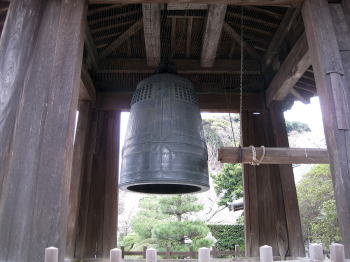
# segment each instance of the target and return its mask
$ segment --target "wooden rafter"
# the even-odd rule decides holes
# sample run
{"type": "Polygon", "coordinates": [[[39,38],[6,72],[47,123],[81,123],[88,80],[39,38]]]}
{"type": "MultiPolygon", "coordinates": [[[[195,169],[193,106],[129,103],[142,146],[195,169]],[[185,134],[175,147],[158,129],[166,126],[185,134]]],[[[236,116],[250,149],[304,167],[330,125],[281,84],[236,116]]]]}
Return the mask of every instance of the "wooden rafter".
{"type": "Polygon", "coordinates": [[[274,100],[283,100],[290,92],[294,86],[299,80],[303,75],[307,69],[311,66],[311,59],[308,50],[308,46],[306,38],[304,34],[303,34],[292,49],[271,82],[267,90],[267,104],[269,104],[274,100]]]}
{"type": "Polygon", "coordinates": [[[99,58],[95,44],[89,27],[87,22],[86,20],[85,31],[85,38],[84,42],[91,62],[92,68],[95,70],[97,70],[99,61],[99,58]]]}
{"type": "MultiPolygon", "coordinates": [[[[292,7],[298,5],[304,1],[302,0],[252,0],[248,1],[244,0],[218,0],[214,2],[217,4],[244,5],[257,6],[277,6],[292,7]]],[[[149,3],[149,0],[89,0],[89,4],[132,4],[149,3]]],[[[176,4],[174,3],[183,4],[212,4],[214,1],[206,0],[153,0],[152,3],[171,3],[176,4]]]]}
{"type": "MultiPolygon", "coordinates": [[[[199,105],[200,109],[204,112],[216,112],[225,113],[229,112],[234,113],[238,113],[240,109],[240,98],[239,94],[232,94],[230,97],[230,102],[226,102],[227,96],[226,94],[198,94],[199,101],[199,105]]],[[[129,110],[132,96],[132,93],[101,92],[98,96],[97,103],[97,108],[102,111],[117,110],[129,110]]],[[[262,110],[265,106],[263,100],[260,95],[254,94],[243,94],[243,102],[245,106],[245,109],[250,110],[258,111],[262,110]]]]}
{"type": "MultiPolygon", "coordinates": [[[[265,147],[265,154],[263,158],[261,158],[263,155],[263,150],[260,146],[255,148],[256,153],[256,157],[258,160],[262,159],[261,164],[316,164],[329,163],[329,158],[327,149],[298,148],[281,148],[265,147]]],[[[251,164],[253,157],[253,149],[250,147],[236,148],[238,147],[225,147],[218,150],[218,160],[223,163],[238,163],[251,164]]]]}
{"type": "Polygon", "coordinates": [[[140,30],[141,30],[143,26],[143,22],[142,19],[136,22],[127,30],[122,34],[106,48],[102,51],[100,55],[101,57],[105,57],[109,55],[110,54],[122,44],[130,37],[140,30]]]}
{"type": "MultiPolygon", "coordinates": [[[[231,27],[228,23],[224,23],[223,29],[236,41],[239,46],[241,45],[241,36],[236,32],[234,28],[231,27]]],[[[261,58],[261,57],[254,47],[253,47],[249,44],[245,42],[243,42],[243,48],[255,59],[260,60],[261,58]]]]}
{"type": "Polygon", "coordinates": [[[201,63],[200,61],[202,67],[212,67],[214,64],[217,50],[222,30],[226,13],[227,5],[215,4],[211,4],[213,5],[209,5],[209,10],[208,10],[204,33],[201,56],[201,63]]]}
{"type": "Polygon", "coordinates": [[[96,91],[93,82],[89,73],[86,67],[83,64],[81,75],[81,83],[79,93],[79,100],[88,100],[92,102],[93,103],[95,103],[96,99],[96,91]]]}
{"type": "Polygon", "coordinates": [[[161,13],[159,4],[142,4],[143,16],[143,21],[144,31],[145,45],[147,61],[147,65],[152,66],[157,66],[160,62],[161,53],[160,32],[160,19],[161,13]]]}
{"type": "Polygon", "coordinates": [[[299,8],[295,9],[288,9],[275,33],[273,38],[269,46],[262,59],[262,64],[264,69],[266,69],[272,62],[274,58],[279,52],[281,48],[283,42],[290,29],[291,26],[294,22],[297,16],[300,12],[299,8]]]}
{"type": "Polygon", "coordinates": [[[192,31],[193,23],[193,19],[191,16],[189,19],[188,17],[187,24],[188,22],[187,27],[187,31],[186,48],[186,57],[189,58],[191,54],[191,43],[192,31]]]}
{"type": "MultiPolygon", "coordinates": [[[[205,69],[201,67],[198,60],[194,59],[174,59],[173,61],[176,67],[179,74],[240,74],[240,60],[217,60],[215,66],[215,67],[205,69]]],[[[144,59],[107,59],[103,63],[97,73],[153,73],[155,69],[155,66],[149,66],[145,63],[144,59]]],[[[260,71],[259,64],[252,60],[245,60],[245,74],[252,75],[259,75],[260,71]]]]}

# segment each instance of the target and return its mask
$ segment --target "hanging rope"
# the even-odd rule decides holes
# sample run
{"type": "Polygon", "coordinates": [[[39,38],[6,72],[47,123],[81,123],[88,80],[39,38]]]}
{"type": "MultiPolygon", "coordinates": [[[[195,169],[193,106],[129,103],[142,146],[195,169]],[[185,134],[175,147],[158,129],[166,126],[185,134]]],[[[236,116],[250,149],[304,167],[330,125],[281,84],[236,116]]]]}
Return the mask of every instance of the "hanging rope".
{"type": "Polygon", "coordinates": [[[261,156],[258,160],[256,157],[257,155],[255,146],[251,145],[250,147],[252,150],[252,160],[250,164],[253,166],[259,166],[261,164],[265,157],[266,151],[265,146],[261,146],[261,147],[263,151],[261,156]]]}

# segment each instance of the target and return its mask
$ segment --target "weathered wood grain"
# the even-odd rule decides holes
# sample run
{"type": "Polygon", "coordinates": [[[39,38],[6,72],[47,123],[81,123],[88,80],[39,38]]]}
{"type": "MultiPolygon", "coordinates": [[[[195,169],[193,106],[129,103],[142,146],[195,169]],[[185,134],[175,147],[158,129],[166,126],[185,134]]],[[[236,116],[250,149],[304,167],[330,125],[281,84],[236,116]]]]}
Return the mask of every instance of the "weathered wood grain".
{"type": "Polygon", "coordinates": [[[159,4],[153,4],[142,4],[143,16],[143,23],[145,43],[146,50],[147,64],[149,66],[158,66],[160,62],[161,49],[160,34],[160,28],[161,12],[159,4]]]}
{"type": "Polygon", "coordinates": [[[208,9],[205,26],[202,47],[201,55],[201,59],[200,63],[202,67],[208,68],[213,66],[215,61],[217,51],[226,13],[227,5],[211,4],[208,9]]]}
{"type": "Polygon", "coordinates": [[[136,22],[131,26],[115,40],[110,44],[103,50],[102,51],[100,55],[101,58],[105,57],[112,53],[115,50],[129,38],[143,28],[143,20],[141,19],[136,22]]]}
{"type": "MultiPolygon", "coordinates": [[[[266,152],[261,164],[322,164],[329,163],[329,159],[327,149],[297,148],[264,147],[266,152]]],[[[223,163],[241,163],[248,164],[252,162],[252,157],[253,155],[251,147],[236,148],[238,147],[225,147],[219,149],[218,160],[223,163]]],[[[263,150],[261,147],[256,147],[257,159],[258,159],[262,156],[263,150]]]]}
{"type": "MultiPolygon", "coordinates": [[[[202,68],[198,60],[194,59],[174,59],[173,62],[177,69],[177,73],[182,74],[240,74],[240,60],[218,59],[215,63],[215,67],[211,68],[202,68]]],[[[157,66],[148,66],[144,59],[136,59],[107,59],[102,63],[100,68],[96,73],[154,73],[157,66]]],[[[247,59],[245,62],[245,69],[244,74],[249,75],[256,75],[260,74],[260,70],[259,65],[256,61],[247,59]]]]}
{"type": "MultiPolygon", "coordinates": [[[[240,47],[241,45],[241,37],[230,25],[225,22],[223,28],[233,39],[240,47]]],[[[243,42],[243,47],[252,57],[253,58],[260,61],[261,57],[257,50],[249,44],[245,42],[243,42]]]]}
{"type": "Polygon", "coordinates": [[[283,18],[278,28],[275,33],[273,38],[269,45],[269,46],[262,59],[262,63],[263,71],[265,71],[273,61],[273,60],[278,54],[281,49],[282,43],[284,42],[285,38],[289,31],[291,26],[297,18],[298,14],[300,15],[300,8],[293,9],[291,8],[289,9],[288,9],[283,18]]]}
{"type": "Polygon", "coordinates": [[[118,166],[120,112],[110,111],[112,112],[99,112],[97,129],[98,131],[95,153],[93,161],[92,174],[90,188],[88,212],[86,224],[86,230],[84,250],[84,257],[91,257],[108,258],[110,249],[116,247],[117,223],[118,180],[118,166]]]}
{"type": "Polygon", "coordinates": [[[311,58],[308,51],[308,47],[307,43],[306,36],[303,34],[296,43],[281,66],[279,70],[274,77],[268,87],[266,94],[267,104],[269,104],[274,100],[284,100],[285,98],[291,91],[295,85],[303,75],[307,69],[311,66],[311,58]]]}
{"type": "MultiPolygon", "coordinates": [[[[294,179],[294,175],[292,165],[279,165],[281,186],[282,186],[283,196],[287,226],[288,233],[289,251],[289,256],[294,257],[305,257],[305,250],[303,238],[300,215],[297,196],[296,187],[294,179]]],[[[270,107],[270,112],[271,122],[275,146],[280,147],[289,147],[288,135],[287,131],[282,107],[282,103],[274,102],[270,107]]]]}
{"type": "Polygon", "coordinates": [[[75,117],[78,100],[79,84],[83,52],[84,24],[87,5],[85,1],[78,0],[62,1],[27,0],[13,0],[10,5],[9,14],[0,43],[0,167],[1,187],[0,220],[0,261],[23,262],[44,261],[44,249],[49,246],[54,246],[60,249],[59,261],[63,261],[65,251],[68,209],[68,199],[73,150],[73,141],[75,117]]]}
{"type": "MultiPolygon", "coordinates": [[[[338,126],[336,103],[339,102],[334,100],[333,89],[330,73],[338,73],[346,79],[345,84],[349,89],[350,66],[345,60],[346,55],[341,56],[337,41],[337,37],[347,37],[346,35],[338,36],[335,31],[333,23],[331,15],[327,1],[308,0],[304,3],[302,12],[308,44],[313,47],[310,51],[313,63],[313,68],[316,81],[317,92],[319,96],[321,105],[326,139],[330,159],[335,196],[338,213],[338,217],[342,238],[342,242],[345,247],[346,257],[350,259],[350,177],[349,166],[350,134],[349,130],[340,130],[338,126]]],[[[346,102],[350,101],[347,94],[346,102]]]]}
{"type": "Polygon", "coordinates": [[[91,106],[89,101],[79,101],[78,106],[79,114],[76,129],[74,143],[74,148],[71,181],[70,185],[69,202],[68,227],[67,230],[67,240],[65,258],[74,258],[75,252],[75,248],[77,236],[78,228],[78,221],[79,209],[81,201],[81,195],[82,185],[86,155],[88,139],[87,141],[90,119],[90,106],[91,106]]]}
{"type": "MultiPolygon", "coordinates": [[[[199,94],[199,106],[202,112],[233,112],[238,113],[239,111],[240,98],[238,94],[199,94]],[[230,101],[226,101],[229,96],[230,101]]],[[[97,105],[96,105],[99,110],[130,110],[130,106],[132,94],[102,92],[97,94],[97,105]]],[[[263,99],[260,95],[252,94],[243,95],[243,101],[245,109],[259,111],[264,108],[264,103],[263,99]]]]}
{"type": "MultiPolygon", "coordinates": [[[[263,6],[282,6],[291,7],[296,6],[303,2],[302,0],[216,0],[215,3],[218,4],[242,5],[263,6]]],[[[149,0],[89,0],[89,4],[132,4],[149,3],[149,0]]],[[[182,3],[191,4],[213,4],[213,1],[205,0],[152,0],[152,3],[159,3],[157,4],[166,3],[171,3],[184,4],[182,3]]]]}

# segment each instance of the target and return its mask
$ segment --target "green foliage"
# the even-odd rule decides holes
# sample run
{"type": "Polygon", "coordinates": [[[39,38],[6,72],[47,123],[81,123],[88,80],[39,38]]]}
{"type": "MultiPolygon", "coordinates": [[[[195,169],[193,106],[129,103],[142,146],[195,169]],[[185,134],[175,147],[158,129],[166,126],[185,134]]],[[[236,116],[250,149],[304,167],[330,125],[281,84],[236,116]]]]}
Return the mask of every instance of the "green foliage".
{"type": "Polygon", "coordinates": [[[159,202],[159,206],[160,210],[163,214],[176,216],[177,220],[181,222],[183,215],[188,213],[197,212],[203,210],[203,206],[199,204],[197,204],[198,198],[192,195],[175,195],[177,196],[164,197],[160,198],[159,202]]]}
{"type": "Polygon", "coordinates": [[[304,235],[304,239],[312,242],[317,241],[321,241],[326,249],[332,242],[336,242],[340,240],[340,236],[333,190],[332,179],[329,167],[328,165],[317,165],[304,175],[301,181],[298,183],[297,188],[300,212],[304,235]]]}
{"type": "Polygon", "coordinates": [[[286,127],[288,134],[294,131],[294,132],[301,133],[305,132],[309,132],[311,131],[310,127],[306,124],[301,122],[295,121],[286,121],[286,127]]]}
{"type": "Polygon", "coordinates": [[[233,250],[236,244],[237,245],[238,245],[242,248],[244,248],[244,226],[242,225],[208,225],[209,228],[212,234],[217,240],[216,244],[214,245],[220,250],[233,250]]]}
{"type": "Polygon", "coordinates": [[[193,241],[203,240],[209,232],[209,228],[201,221],[171,221],[165,223],[159,224],[154,227],[152,231],[152,236],[156,241],[159,246],[164,248],[169,247],[179,247],[184,246],[184,242],[185,236],[193,241]]]}
{"type": "Polygon", "coordinates": [[[232,202],[232,201],[243,197],[243,184],[242,169],[240,164],[225,164],[221,172],[216,175],[212,175],[213,180],[215,185],[214,188],[216,193],[220,198],[218,205],[222,206],[228,206],[228,203],[232,202]]]}
{"type": "Polygon", "coordinates": [[[140,210],[138,212],[132,219],[131,224],[132,230],[138,237],[138,241],[151,238],[151,232],[155,224],[163,220],[166,220],[169,216],[165,215],[158,210],[158,204],[159,198],[155,196],[149,196],[151,197],[146,197],[140,200],[139,205],[140,210]]]}
{"type": "Polygon", "coordinates": [[[202,221],[186,221],[184,215],[202,210],[203,206],[199,204],[197,197],[190,195],[177,195],[172,197],[164,196],[161,197],[153,196],[146,197],[140,200],[138,213],[133,217],[131,223],[132,233],[128,234],[122,241],[122,245],[127,249],[140,250],[144,246],[153,246],[159,248],[171,247],[172,250],[183,251],[189,250],[184,241],[185,237],[191,239],[194,247],[201,245],[209,246],[213,243],[205,238],[209,231],[208,227],[202,221]]]}

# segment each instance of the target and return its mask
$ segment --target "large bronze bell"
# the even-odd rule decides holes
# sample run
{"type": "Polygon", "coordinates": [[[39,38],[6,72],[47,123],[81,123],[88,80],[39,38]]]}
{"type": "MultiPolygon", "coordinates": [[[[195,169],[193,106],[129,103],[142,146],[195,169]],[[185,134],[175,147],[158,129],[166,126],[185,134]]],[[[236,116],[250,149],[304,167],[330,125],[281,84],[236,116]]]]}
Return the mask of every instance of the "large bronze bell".
{"type": "Polygon", "coordinates": [[[120,188],[126,190],[145,193],[168,194],[191,193],[195,192],[206,191],[209,187],[207,155],[207,149],[203,134],[202,121],[193,85],[190,81],[175,74],[163,73],[154,75],[140,82],[132,98],[131,109],[126,137],[122,155],[122,162],[120,184],[120,188]]]}

